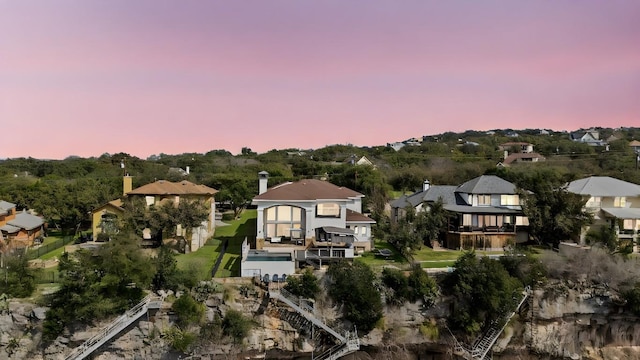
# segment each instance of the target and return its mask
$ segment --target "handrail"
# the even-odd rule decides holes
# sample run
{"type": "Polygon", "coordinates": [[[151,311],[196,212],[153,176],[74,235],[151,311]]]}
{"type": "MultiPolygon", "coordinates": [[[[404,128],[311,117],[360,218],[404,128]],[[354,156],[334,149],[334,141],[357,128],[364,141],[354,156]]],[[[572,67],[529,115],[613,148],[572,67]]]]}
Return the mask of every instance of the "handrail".
{"type": "Polygon", "coordinates": [[[73,349],[71,353],[66,356],[64,360],[79,360],[83,359],[105,343],[114,336],[132,323],[145,313],[150,308],[157,308],[158,298],[148,295],[137,304],[113,321],[105,328],[79,346],[73,349]]]}
{"type": "Polygon", "coordinates": [[[301,301],[298,299],[292,299],[286,296],[286,294],[292,297],[294,296],[286,291],[283,292],[284,289],[276,290],[273,289],[269,291],[270,298],[278,299],[284,302],[310,321],[314,324],[322,328],[343,343],[346,341],[345,337],[341,335],[335,330],[330,327],[322,321],[320,319],[316,318],[312,311],[305,310],[297,304],[301,301]]]}

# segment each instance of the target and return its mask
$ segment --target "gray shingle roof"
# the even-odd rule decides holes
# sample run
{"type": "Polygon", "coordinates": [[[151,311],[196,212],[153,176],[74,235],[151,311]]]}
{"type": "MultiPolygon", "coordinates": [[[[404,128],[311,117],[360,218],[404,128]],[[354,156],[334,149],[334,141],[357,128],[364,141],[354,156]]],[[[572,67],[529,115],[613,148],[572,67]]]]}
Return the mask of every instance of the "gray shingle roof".
{"type": "Polygon", "coordinates": [[[11,203],[3,200],[0,200],[0,212],[3,212],[16,207],[16,204],[11,203]]]}
{"type": "Polygon", "coordinates": [[[475,194],[516,194],[516,189],[515,185],[495,175],[483,175],[468,181],[457,188],[456,192],[475,194]]]}
{"type": "Polygon", "coordinates": [[[424,202],[437,202],[441,197],[444,204],[451,203],[455,203],[455,193],[456,186],[446,185],[434,185],[425,191],[421,190],[410,195],[403,195],[390,203],[392,208],[404,208],[407,206],[415,207],[424,202]]]}
{"type": "Polygon", "coordinates": [[[7,224],[13,226],[21,228],[27,230],[31,230],[40,227],[45,223],[41,217],[30,214],[24,211],[16,214],[15,218],[7,222],[7,224]]]}
{"type": "Polygon", "coordinates": [[[640,196],[640,185],[635,184],[621,180],[605,176],[594,176],[586,178],[573,181],[568,184],[567,191],[577,194],[583,195],[607,197],[622,196],[629,196],[631,197],[640,196]]]}

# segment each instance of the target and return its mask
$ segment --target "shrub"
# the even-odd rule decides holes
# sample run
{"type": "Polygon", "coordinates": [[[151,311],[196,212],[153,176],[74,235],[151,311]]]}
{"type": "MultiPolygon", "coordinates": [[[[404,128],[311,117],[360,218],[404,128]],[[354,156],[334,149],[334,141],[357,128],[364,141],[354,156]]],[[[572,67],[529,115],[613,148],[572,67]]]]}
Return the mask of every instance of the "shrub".
{"type": "Polygon", "coordinates": [[[178,325],[184,328],[190,325],[195,324],[199,324],[203,318],[205,307],[202,303],[197,302],[189,293],[185,293],[173,303],[172,310],[176,313],[177,317],[177,321],[178,325]]]}
{"type": "Polygon", "coordinates": [[[251,328],[251,324],[250,320],[246,318],[243,314],[237,311],[230,309],[226,313],[222,323],[223,334],[231,337],[234,341],[234,343],[240,343],[247,336],[249,331],[251,328]]]}
{"type": "Polygon", "coordinates": [[[181,328],[172,327],[165,331],[164,335],[171,347],[180,352],[186,353],[193,342],[195,341],[196,337],[193,333],[179,329],[181,328]]]}
{"type": "Polygon", "coordinates": [[[287,283],[285,286],[285,289],[294,295],[302,297],[309,299],[314,299],[315,297],[320,291],[318,280],[313,273],[312,269],[306,268],[301,277],[295,277],[291,276],[286,279],[287,283]]]}

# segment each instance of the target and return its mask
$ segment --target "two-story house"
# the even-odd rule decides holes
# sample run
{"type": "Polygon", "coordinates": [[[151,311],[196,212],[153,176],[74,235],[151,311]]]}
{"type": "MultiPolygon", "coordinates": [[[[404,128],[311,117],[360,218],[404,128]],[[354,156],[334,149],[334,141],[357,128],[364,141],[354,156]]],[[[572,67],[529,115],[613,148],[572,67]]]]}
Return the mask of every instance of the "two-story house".
{"type": "MultiPolygon", "coordinates": [[[[214,234],[216,221],[215,216],[215,204],[214,195],[219,191],[204,185],[195,184],[185,180],[176,182],[161,180],[133,189],[131,176],[124,176],[123,181],[123,197],[142,198],[147,206],[160,205],[171,200],[176,205],[183,201],[202,201],[208,210],[208,217],[201,225],[188,231],[178,226],[176,233],[180,236],[191,236],[186,240],[190,250],[194,251],[203,246],[207,239],[214,234]]],[[[99,234],[116,227],[115,221],[126,211],[122,208],[122,200],[116,199],[93,210],[92,215],[93,240],[97,240],[99,234]]],[[[147,238],[148,233],[144,232],[142,237],[147,238]]]]}
{"type": "MultiPolygon", "coordinates": [[[[257,224],[255,250],[262,253],[251,252],[257,257],[264,258],[268,256],[282,258],[288,253],[291,259],[299,264],[313,261],[317,263],[342,258],[352,258],[359,252],[370,250],[372,241],[371,228],[375,221],[362,213],[362,199],[364,195],[348,188],[337,186],[327,181],[315,179],[306,179],[294,182],[288,182],[268,188],[268,172],[259,172],[259,193],[251,203],[257,207],[257,224]]],[[[243,270],[252,266],[243,260],[243,270]]]]}
{"type": "MultiPolygon", "coordinates": [[[[640,185],[635,184],[614,178],[603,176],[593,176],[573,181],[568,184],[567,191],[581,195],[586,201],[585,208],[594,214],[594,222],[581,232],[580,240],[581,244],[585,244],[585,237],[588,231],[603,226],[614,228],[619,240],[637,240],[637,235],[640,231],[640,185]]],[[[638,252],[637,244],[633,251],[638,252]]]]}
{"type": "Polygon", "coordinates": [[[528,241],[528,219],[523,212],[520,198],[514,184],[493,175],[484,175],[468,181],[459,186],[429,186],[427,181],[421,190],[409,196],[397,200],[391,203],[392,219],[396,220],[403,216],[406,206],[411,206],[417,211],[425,211],[430,204],[440,199],[449,215],[449,219],[444,246],[453,249],[502,249],[507,246],[528,241]]]}

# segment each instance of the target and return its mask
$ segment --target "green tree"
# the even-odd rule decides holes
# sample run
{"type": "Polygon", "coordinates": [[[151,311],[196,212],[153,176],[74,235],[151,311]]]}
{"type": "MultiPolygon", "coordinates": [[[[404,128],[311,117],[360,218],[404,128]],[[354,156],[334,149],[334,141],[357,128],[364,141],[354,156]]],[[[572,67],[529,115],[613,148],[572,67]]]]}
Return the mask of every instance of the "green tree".
{"type": "Polygon", "coordinates": [[[44,323],[44,337],[48,340],[54,339],[69,322],[76,321],[87,323],[101,319],[110,315],[121,313],[137,303],[144,295],[143,290],[148,289],[154,272],[149,258],[143,254],[139,246],[139,239],[124,233],[120,233],[109,242],[103,245],[95,251],[79,250],[71,254],[65,252],[60,259],[59,268],[61,281],[59,290],[51,295],[50,302],[50,308],[44,323]]]}
{"type": "Polygon", "coordinates": [[[587,200],[578,195],[567,191],[568,178],[552,170],[543,170],[534,172],[523,173],[516,179],[516,183],[520,189],[520,196],[524,204],[523,209],[529,221],[529,235],[538,242],[552,245],[556,248],[561,241],[576,238],[579,234],[582,228],[590,224],[593,220],[593,215],[583,208],[587,200]]]}
{"type": "Polygon", "coordinates": [[[36,288],[35,278],[41,269],[35,269],[30,267],[26,256],[16,251],[5,254],[2,254],[3,270],[4,279],[0,279],[0,293],[4,293],[10,296],[20,298],[30,296],[36,288]]]}
{"type": "Polygon", "coordinates": [[[449,317],[450,328],[461,330],[470,335],[474,335],[494,324],[500,325],[504,323],[504,317],[515,308],[520,297],[522,288],[520,282],[517,278],[511,277],[499,261],[484,257],[478,259],[474,252],[467,252],[456,261],[454,272],[447,275],[444,281],[444,292],[451,297],[453,302],[453,310],[449,317]]]}
{"type": "Polygon", "coordinates": [[[156,271],[152,280],[152,286],[154,290],[167,289],[176,290],[179,285],[179,271],[177,267],[177,261],[173,252],[168,246],[163,245],[159,249],[157,257],[154,260],[156,271]]]}
{"type": "Polygon", "coordinates": [[[335,301],[343,306],[343,310],[344,318],[354,324],[359,332],[366,334],[373,329],[376,323],[382,316],[382,306],[380,292],[375,286],[372,286],[377,280],[375,275],[369,266],[360,262],[356,262],[352,264],[345,261],[340,261],[330,265],[327,274],[330,280],[329,294],[335,301]]]}
{"type": "Polygon", "coordinates": [[[287,277],[286,282],[285,289],[294,295],[305,298],[310,299],[314,299],[320,291],[319,283],[317,277],[313,273],[312,268],[307,268],[300,277],[292,276],[287,277]]]}
{"type": "Polygon", "coordinates": [[[416,216],[415,225],[416,231],[418,235],[423,241],[424,245],[433,246],[433,242],[439,242],[447,229],[446,229],[448,222],[448,216],[443,204],[441,197],[436,202],[429,204],[425,203],[423,206],[424,211],[419,212],[416,216]]]}

